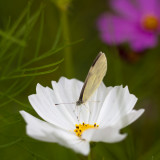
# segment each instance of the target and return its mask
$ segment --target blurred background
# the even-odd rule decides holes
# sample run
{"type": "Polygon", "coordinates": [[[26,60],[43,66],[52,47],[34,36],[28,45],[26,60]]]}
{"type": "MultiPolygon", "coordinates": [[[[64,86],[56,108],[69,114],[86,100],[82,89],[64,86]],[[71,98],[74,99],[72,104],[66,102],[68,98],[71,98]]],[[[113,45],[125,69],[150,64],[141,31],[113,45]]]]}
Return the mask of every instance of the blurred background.
{"type": "MultiPolygon", "coordinates": [[[[25,123],[19,113],[20,110],[24,110],[38,117],[28,101],[28,95],[35,94],[36,84],[39,83],[42,85],[51,87],[51,80],[57,81],[62,75],[68,78],[75,78],[84,81],[90,66],[100,50],[106,54],[108,62],[108,70],[104,80],[105,86],[128,85],[130,92],[138,97],[138,101],[135,107],[136,109],[145,108],[145,113],[138,120],[128,127],[122,130],[122,132],[127,132],[128,136],[125,140],[119,143],[110,144],[104,143],[97,143],[93,148],[92,159],[115,160],[160,160],[160,118],[159,120],[160,112],[160,61],[160,48],[158,38],[160,28],[159,24],[160,16],[159,12],[152,10],[154,7],[148,10],[144,0],[140,0],[141,3],[136,3],[136,10],[134,14],[126,14],[132,13],[131,4],[137,2],[134,0],[114,0],[115,4],[111,4],[111,1],[107,0],[94,1],[90,0],[28,0],[0,0],[0,160],[11,160],[33,159],[35,160],[86,159],[88,158],[75,153],[71,150],[58,145],[37,141],[28,137],[25,132],[25,123]],[[141,20],[132,18],[138,14],[141,20]],[[111,30],[109,30],[108,24],[110,24],[111,30]],[[140,10],[145,12],[140,14],[140,10]],[[128,22],[129,19],[134,23],[128,22]],[[144,5],[146,8],[140,8],[144,5]]],[[[158,9],[160,6],[156,0],[148,1],[150,7],[154,1],[158,9]]]]}

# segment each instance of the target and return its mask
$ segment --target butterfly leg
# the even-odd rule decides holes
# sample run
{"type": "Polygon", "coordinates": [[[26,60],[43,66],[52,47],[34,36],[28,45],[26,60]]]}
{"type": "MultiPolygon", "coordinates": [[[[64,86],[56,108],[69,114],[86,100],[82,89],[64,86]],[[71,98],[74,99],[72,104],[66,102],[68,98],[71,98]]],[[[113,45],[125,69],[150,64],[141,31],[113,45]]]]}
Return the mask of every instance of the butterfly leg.
{"type": "Polygon", "coordinates": [[[74,114],[76,115],[76,118],[77,118],[78,122],[79,123],[79,116],[80,116],[79,112],[78,112],[78,108],[79,106],[76,105],[75,108],[73,111],[74,114]],[[79,114],[79,115],[78,114],[79,114]]]}

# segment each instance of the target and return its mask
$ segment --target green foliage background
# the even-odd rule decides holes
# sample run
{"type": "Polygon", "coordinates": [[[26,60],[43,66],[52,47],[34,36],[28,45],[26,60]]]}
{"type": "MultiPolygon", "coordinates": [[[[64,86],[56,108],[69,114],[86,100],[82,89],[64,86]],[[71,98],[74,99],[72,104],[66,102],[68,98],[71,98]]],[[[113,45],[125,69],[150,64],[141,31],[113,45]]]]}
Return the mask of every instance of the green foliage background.
{"type": "Polygon", "coordinates": [[[130,92],[136,95],[139,100],[135,107],[136,109],[141,108],[145,108],[145,112],[143,116],[132,125],[122,130],[122,132],[128,132],[128,137],[122,142],[113,144],[99,143],[92,149],[91,159],[116,160],[160,160],[160,121],[159,117],[160,113],[160,81],[160,65],[159,61],[160,57],[160,49],[159,45],[155,48],[142,55],[139,60],[133,63],[126,61],[118,55],[118,47],[110,47],[102,43],[98,35],[96,28],[96,21],[99,15],[108,8],[105,0],[97,1],[87,0],[74,0],[71,2],[68,0],[33,0],[29,1],[25,0],[1,0],[0,3],[0,160],[23,160],[32,159],[37,160],[84,159],[88,158],[77,154],[72,151],[57,144],[53,144],[37,141],[28,137],[25,132],[25,123],[19,113],[19,109],[27,111],[33,115],[38,116],[34,111],[28,101],[28,95],[35,93],[35,88],[37,83],[51,87],[51,80],[57,80],[62,76],[66,76],[69,78],[76,78],[83,81],[93,60],[99,51],[105,52],[108,60],[108,70],[104,82],[107,86],[124,85],[128,85],[130,92]]]}

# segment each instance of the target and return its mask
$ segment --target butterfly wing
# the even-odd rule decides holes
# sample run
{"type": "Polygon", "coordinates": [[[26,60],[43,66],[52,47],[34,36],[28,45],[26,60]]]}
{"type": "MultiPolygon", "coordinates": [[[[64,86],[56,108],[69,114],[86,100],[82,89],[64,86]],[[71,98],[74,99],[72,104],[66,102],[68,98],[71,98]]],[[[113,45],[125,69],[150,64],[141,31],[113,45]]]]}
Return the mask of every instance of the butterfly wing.
{"type": "Polygon", "coordinates": [[[100,52],[94,61],[91,67],[90,68],[90,69],[86,78],[80,94],[79,100],[78,101],[82,103],[85,103],[93,94],[99,86],[103,79],[106,73],[107,69],[107,61],[106,57],[104,53],[100,52]]]}

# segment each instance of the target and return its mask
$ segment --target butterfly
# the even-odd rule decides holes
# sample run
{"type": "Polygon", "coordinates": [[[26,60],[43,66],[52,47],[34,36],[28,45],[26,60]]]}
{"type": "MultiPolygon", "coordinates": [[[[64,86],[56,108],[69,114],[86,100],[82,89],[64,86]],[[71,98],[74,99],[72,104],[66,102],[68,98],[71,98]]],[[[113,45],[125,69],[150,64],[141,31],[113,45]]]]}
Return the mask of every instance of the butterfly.
{"type": "MultiPolygon", "coordinates": [[[[90,68],[88,74],[82,87],[78,101],[76,102],[76,106],[78,106],[82,104],[85,104],[88,100],[94,93],[101,83],[107,71],[107,59],[104,53],[100,52],[97,56],[93,62],[93,63],[90,68]]],[[[67,104],[75,104],[75,102],[71,102],[73,103],[62,103],[56,104],[54,105],[67,104]]]]}
{"type": "Polygon", "coordinates": [[[101,83],[107,71],[107,59],[104,53],[100,52],[97,56],[93,62],[93,63],[90,68],[87,76],[84,83],[82,88],[80,94],[78,101],[76,103],[77,107],[78,106],[87,102],[88,100],[94,93],[101,83]]]}

